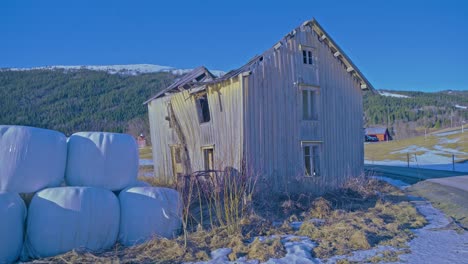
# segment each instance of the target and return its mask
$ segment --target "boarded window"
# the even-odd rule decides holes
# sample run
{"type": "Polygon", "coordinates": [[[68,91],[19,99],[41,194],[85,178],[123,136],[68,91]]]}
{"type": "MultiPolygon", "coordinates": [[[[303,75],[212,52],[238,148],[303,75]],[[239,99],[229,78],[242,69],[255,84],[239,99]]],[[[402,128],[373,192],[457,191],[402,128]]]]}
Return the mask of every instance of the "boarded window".
{"type": "Polygon", "coordinates": [[[320,174],[320,146],[316,144],[306,144],[308,145],[303,145],[304,163],[304,171],[306,176],[319,176],[320,174]]]}
{"type": "Polygon", "coordinates": [[[175,149],[175,161],[176,163],[180,163],[182,162],[181,159],[181,149],[182,148],[178,147],[176,148],[175,149]]]}
{"type": "Polygon", "coordinates": [[[207,94],[206,94],[197,99],[198,105],[198,110],[200,119],[200,123],[210,122],[210,113],[208,101],[207,94]]]}
{"type": "Polygon", "coordinates": [[[171,156],[172,164],[173,174],[176,180],[180,178],[183,174],[184,172],[184,168],[182,162],[182,150],[181,146],[177,145],[172,145],[171,147],[170,145],[171,152],[171,156]]]}
{"type": "Polygon", "coordinates": [[[204,160],[204,167],[206,171],[214,170],[214,150],[211,146],[211,148],[202,148],[204,160]]]}
{"type": "Polygon", "coordinates": [[[317,120],[318,118],[318,91],[314,90],[304,89],[302,91],[302,110],[303,120],[317,120]]]}

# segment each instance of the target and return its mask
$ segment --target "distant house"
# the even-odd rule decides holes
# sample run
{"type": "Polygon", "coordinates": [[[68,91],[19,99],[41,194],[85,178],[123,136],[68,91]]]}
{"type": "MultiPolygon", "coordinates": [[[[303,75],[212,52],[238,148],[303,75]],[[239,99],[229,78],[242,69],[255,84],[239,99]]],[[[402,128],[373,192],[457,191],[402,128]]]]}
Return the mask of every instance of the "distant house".
{"type": "Polygon", "coordinates": [[[385,127],[373,127],[369,128],[366,128],[365,131],[366,141],[375,141],[373,140],[369,140],[369,138],[377,138],[379,142],[380,141],[387,141],[392,140],[392,138],[387,128],[385,127]]]}
{"type": "Polygon", "coordinates": [[[233,169],[245,175],[258,175],[276,191],[321,193],[339,186],[349,178],[363,173],[364,150],[362,133],[363,121],[362,90],[374,91],[371,85],[358,69],[319,24],[316,20],[310,20],[296,28],[262,54],[255,57],[243,66],[217,78],[204,67],[197,68],[145,102],[148,107],[155,175],[163,182],[171,183],[183,176],[199,171],[233,169]]]}

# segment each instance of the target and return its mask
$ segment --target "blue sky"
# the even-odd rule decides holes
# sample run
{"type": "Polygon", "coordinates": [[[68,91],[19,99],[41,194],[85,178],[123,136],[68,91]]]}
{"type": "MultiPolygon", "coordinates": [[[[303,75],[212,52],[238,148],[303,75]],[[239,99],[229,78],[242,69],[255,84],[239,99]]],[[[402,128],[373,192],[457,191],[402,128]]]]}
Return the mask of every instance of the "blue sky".
{"type": "Polygon", "coordinates": [[[434,91],[444,89],[468,89],[468,1],[459,0],[429,1],[378,0],[354,1],[256,1],[252,0],[220,1],[138,1],[98,1],[94,0],[66,1],[23,1],[5,0],[0,2],[0,67],[27,67],[53,65],[97,65],[146,63],[188,68],[204,65],[211,69],[228,70],[241,66],[256,54],[261,53],[302,22],[315,17],[344,50],[377,89],[386,89],[434,91]]]}

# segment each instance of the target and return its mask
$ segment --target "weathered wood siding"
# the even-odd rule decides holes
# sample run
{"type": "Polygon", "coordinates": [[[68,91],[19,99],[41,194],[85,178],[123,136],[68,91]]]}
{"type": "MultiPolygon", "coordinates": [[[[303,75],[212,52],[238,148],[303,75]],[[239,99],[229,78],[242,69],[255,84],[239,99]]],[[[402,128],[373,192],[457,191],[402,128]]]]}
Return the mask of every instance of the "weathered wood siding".
{"type": "Polygon", "coordinates": [[[306,26],[300,30],[290,39],[283,42],[281,47],[266,52],[263,58],[244,81],[245,133],[245,150],[247,166],[252,174],[262,175],[271,187],[280,191],[293,192],[304,189],[317,193],[323,192],[344,182],[346,178],[362,174],[363,167],[362,95],[359,83],[353,79],[339,60],[333,56],[326,44],[320,42],[310,27],[306,26]],[[304,159],[301,145],[302,141],[321,142],[321,177],[304,177],[304,159]],[[302,103],[301,88],[316,88],[319,93],[318,121],[302,121],[302,103]],[[301,47],[312,48],[314,56],[314,66],[303,64],[301,47]]]}
{"type": "Polygon", "coordinates": [[[232,78],[217,84],[211,84],[207,89],[211,120],[207,123],[200,123],[196,103],[196,97],[188,91],[180,92],[153,100],[148,104],[156,176],[169,182],[173,179],[170,145],[180,144],[179,137],[164,118],[168,115],[167,104],[170,103],[185,139],[191,165],[191,171],[204,170],[202,147],[213,147],[215,169],[231,167],[240,171],[245,160],[246,173],[260,177],[261,182],[277,191],[290,193],[307,191],[318,194],[337,187],[351,177],[360,175],[363,171],[363,117],[361,85],[333,53],[325,42],[319,40],[315,32],[308,26],[302,26],[282,40],[281,44],[267,51],[256,61],[246,66],[246,70],[232,78]],[[321,152],[321,175],[317,177],[305,177],[302,142],[319,144],[321,152]],[[313,89],[318,92],[318,120],[302,120],[302,89],[313,89]],[[302,49],[307,49],[313,52],[313,65],[303,64],[302,49]]]}
{"type": "Polygon", "coordinates": [[[165,119],[168,115],[167,104],[171,102],[175,116],[185,137],[189,155],[192,171],[204,170],[204,162],[202,152],[202,147],[214,147],[214,161],[215,169],[222,170],[229,166],[239,171],[241,166],[243,126],[242,119],[242,91],[237,77],[230,81],[208,87],[208,98],[211,120],[205,123],[200,123],[196,103],[196,96],[186,91],[153,100],[149,105],[151,132],[151,136],[153,144],[153,158],[155,165],[155,176],[170,182],[173,176],[170,145],[180,144],[178,135],[165,119]]]}

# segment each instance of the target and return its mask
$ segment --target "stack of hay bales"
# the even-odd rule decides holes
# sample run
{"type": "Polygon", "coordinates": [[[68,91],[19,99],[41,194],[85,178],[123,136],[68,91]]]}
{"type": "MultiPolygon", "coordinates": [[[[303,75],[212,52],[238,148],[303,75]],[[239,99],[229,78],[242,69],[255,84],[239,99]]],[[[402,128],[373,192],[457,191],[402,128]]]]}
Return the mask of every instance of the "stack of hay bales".
{"type": "Polygon", "coordinates": [[[82,132],[74,134],[68,139],[60,132],[37,128],[17,126],[0,126],[0,211],[7,221],[0,221],[0,263],[16,261],[21,251],[21,260],[53,256],[75,249],[79,250],[102,251],[111,248],[118,240],[126,246],[145,241],[154,236],[172,237],[180,230],[180,205],[178,193],[173,190],[147,186],[137,181],[138,167],[138,152],[135,140],[131,135],[99,132],[82,132]],[[25,204],[18,194],[34,193],[27,212],[25,204]]]}

